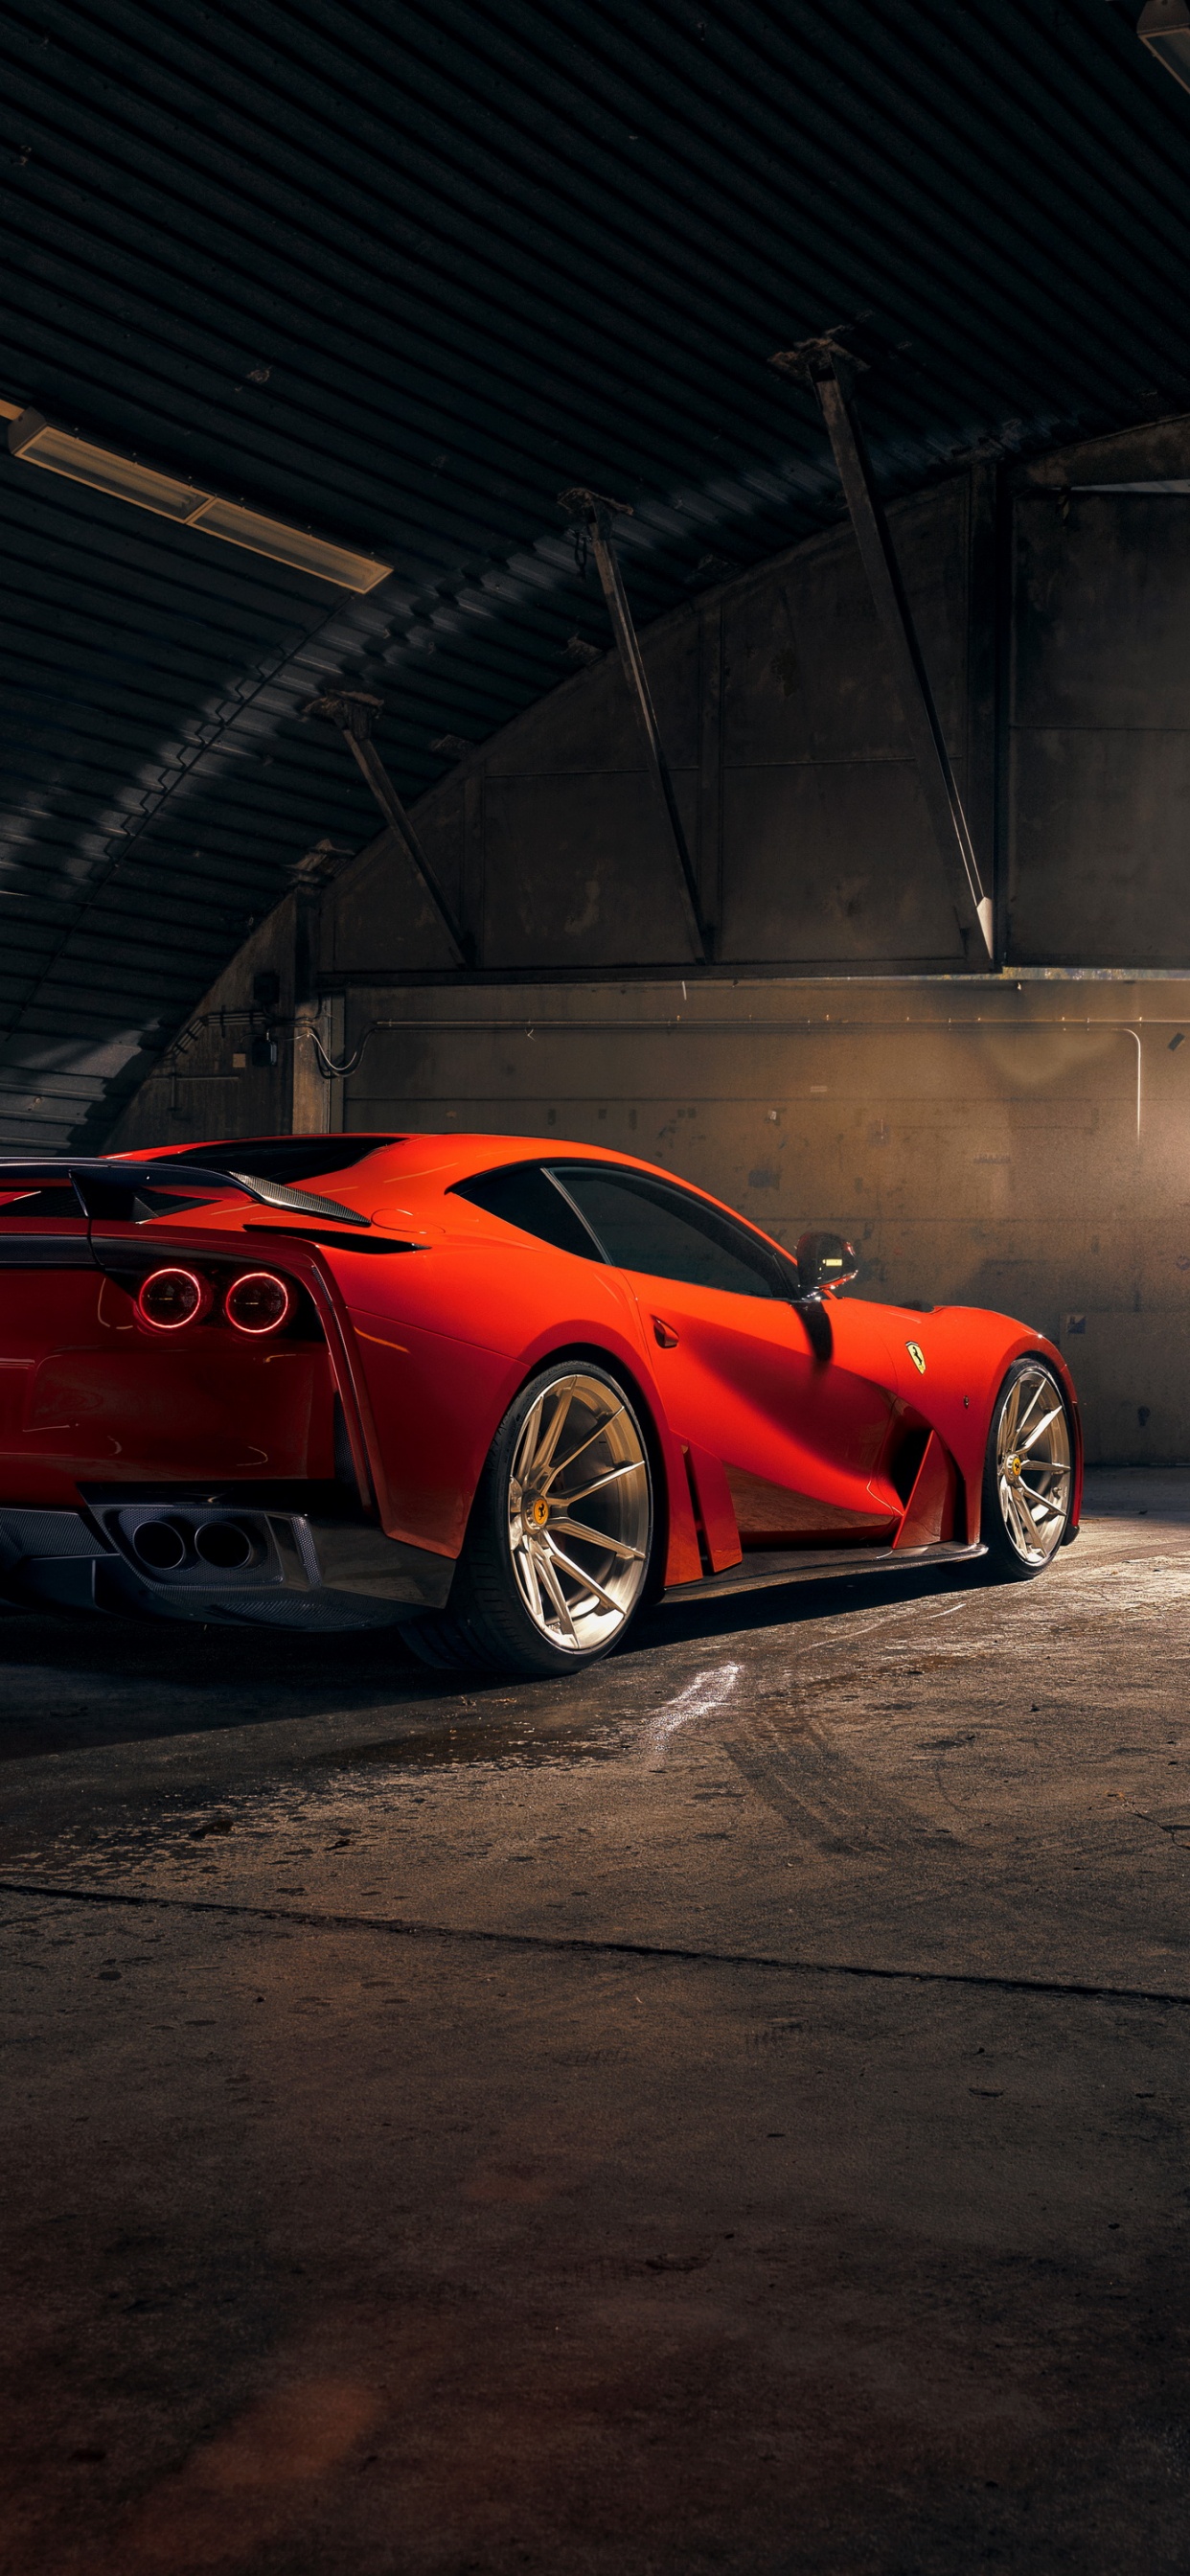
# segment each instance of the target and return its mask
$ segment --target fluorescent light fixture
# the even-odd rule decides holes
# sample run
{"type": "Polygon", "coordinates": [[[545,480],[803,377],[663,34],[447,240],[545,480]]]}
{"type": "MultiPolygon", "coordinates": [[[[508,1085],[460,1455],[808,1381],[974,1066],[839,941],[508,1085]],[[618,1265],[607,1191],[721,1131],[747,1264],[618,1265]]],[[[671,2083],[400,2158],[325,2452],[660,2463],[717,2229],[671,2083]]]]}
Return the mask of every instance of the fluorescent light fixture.
{"type": "Polygon", "coordinates": [[[392,567],[226,500],[57,428],[31,408],[9,419],[8,442],[12,455],[144,509],[360,594],[369,591],[389,575],[392,567]]]}
{"type": "Polygon", "coordinates": [[[1184,88],[1190,89],[1190,0],[1147,0],[1137,26],[1137,34],[1150,52],[1184,88]]]}

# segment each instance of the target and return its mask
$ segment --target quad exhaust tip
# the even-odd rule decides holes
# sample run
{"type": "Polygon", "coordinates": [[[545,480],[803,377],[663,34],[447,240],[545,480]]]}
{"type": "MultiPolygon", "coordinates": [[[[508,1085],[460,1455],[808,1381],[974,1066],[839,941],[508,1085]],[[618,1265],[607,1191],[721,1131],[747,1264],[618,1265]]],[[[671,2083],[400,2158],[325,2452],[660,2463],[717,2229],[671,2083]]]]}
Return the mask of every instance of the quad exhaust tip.
{"type": "Polygon", "coordinates": [[[141,1521],[130,1534],[133,1551],[146,1570],[156,1576],[177,1572],[193,1556],[211,1569],[226,1573],[248,1568],[260,1561],[262,1550],[255,1533],[244,1523],[225,1518],[214,1517],[191,1524],[176,1517],[141,1521]]]}
{"type": "Polygon", "coordinates": [[[172,1572],[184,1563],[188,1550],[188,1533],[178,1522],[167,1520],[154,1520],[140,1523],[132,1534],[133,1548],[143,1564],[154,1573],[172,1572]]]}
{"type": "Polygon", "coordinates": [[[198,1525],[194,1533],[195,1552],[205,1564],[221,1570],[233,1570],[248,1566],[255,1562],[259,1553],[257,1543],[251,1531],[241,1523],[225,1520],[211,1520],[198,1525]]]}

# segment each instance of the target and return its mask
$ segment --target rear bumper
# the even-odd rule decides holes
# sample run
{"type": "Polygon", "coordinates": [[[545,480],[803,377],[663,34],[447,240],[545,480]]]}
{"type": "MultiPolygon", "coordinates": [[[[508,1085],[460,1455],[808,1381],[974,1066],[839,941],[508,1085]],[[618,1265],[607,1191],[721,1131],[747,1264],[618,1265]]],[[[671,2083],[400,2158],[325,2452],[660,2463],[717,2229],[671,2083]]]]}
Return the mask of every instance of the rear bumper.
{"type": "Polygon", "coordinates": [[[0,1506],[0,1596],[25,1606],[87,1609],[209,1622],[267,1624],[288,1628],[347,1629],[384,1624],[444,1606],[454,1574],[454,1560],[387,1537],[371,1517],[345,1507],[335,1487],[232,1485],[206,1487],[158,1485],[87,1488],[84,1508],[51,1510],[0,1506]]]}

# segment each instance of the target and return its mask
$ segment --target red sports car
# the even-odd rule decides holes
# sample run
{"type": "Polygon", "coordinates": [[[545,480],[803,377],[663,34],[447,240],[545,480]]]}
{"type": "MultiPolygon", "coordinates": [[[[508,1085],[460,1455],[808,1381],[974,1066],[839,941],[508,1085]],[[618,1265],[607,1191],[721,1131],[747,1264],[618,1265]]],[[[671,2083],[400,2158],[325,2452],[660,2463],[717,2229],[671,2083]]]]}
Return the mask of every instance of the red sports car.
{"type": "Polygon", "coordinates": [[[840,1297],[857,1266],[841,1237],[807,1233],[792,1255],[709,1196],[634,1158],[550,1139],[359,1134],[231,1141],[135,1156],[0,1163],[0,1586],[15,1600],[202,1619],[349,1627],[393,1620],[426,1662],[555,1674],[577,1670],[620,1641],[642,1604],[804,1574],[984,1557],[1005,1577],[1034,1576],[1076,1532],[1082,1462],[1075,1393],[1060,1354],[1034,1330],[984,1309],[886,1306],[840,1297]]]}

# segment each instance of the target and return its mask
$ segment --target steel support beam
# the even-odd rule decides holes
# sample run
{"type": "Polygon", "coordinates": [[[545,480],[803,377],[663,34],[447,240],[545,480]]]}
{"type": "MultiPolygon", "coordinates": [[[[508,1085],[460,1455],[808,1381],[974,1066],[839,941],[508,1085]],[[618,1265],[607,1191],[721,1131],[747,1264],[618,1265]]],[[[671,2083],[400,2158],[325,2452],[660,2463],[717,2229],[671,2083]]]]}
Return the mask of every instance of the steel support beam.
{"type": "Polygon", "coordinates": [[[322,1075],[312,1041],[312,1031],[320,1025],[322,1007],[319,986],[319,905],[317,883],[308,872],[301,873],[293,891],[293,1005],[291,1083],[291,1130],[294,1134],[327,1132],[329,1113],[329,1087],[322,1075]]]}
{"type": "Polygon", "coordinates": [[[379,697],[363,691],[341,690],[328,693],[308,703],[304,715],[327,718],[339,731],[369,786],[379,808],[400,838],[415,874],[449,943],[453,963],[466,966],[474,963],[473,945],[456,919],[421,846],[412,823],[370,736],[384,701],[379,697]]]}
{"type": "Polygon", "coordinates": [[[643,738],[648,767],[663,806],[675,864],[674,879],[693,956],[708,963],[711,951],[710,935],[702,917],[698,885],[661,736],[642,655],[613,540],[613,522],[616,516],[632,516],[631,509],[583,486],[558,495],[560,506],[586,530],[602,585],[619,656],[643,738]]]}
{"type": "Polygon", "coordinates": [[[990,962],[994,959],[993,907],[981,881],[977,859],[888,525],[876,487],[853,397],[856,361],[828,335],[773,356],[774,367],[811,385],[819,401],[873,599],[883,626],[896,685],[929,816],[960,930],[990,962]]]}

